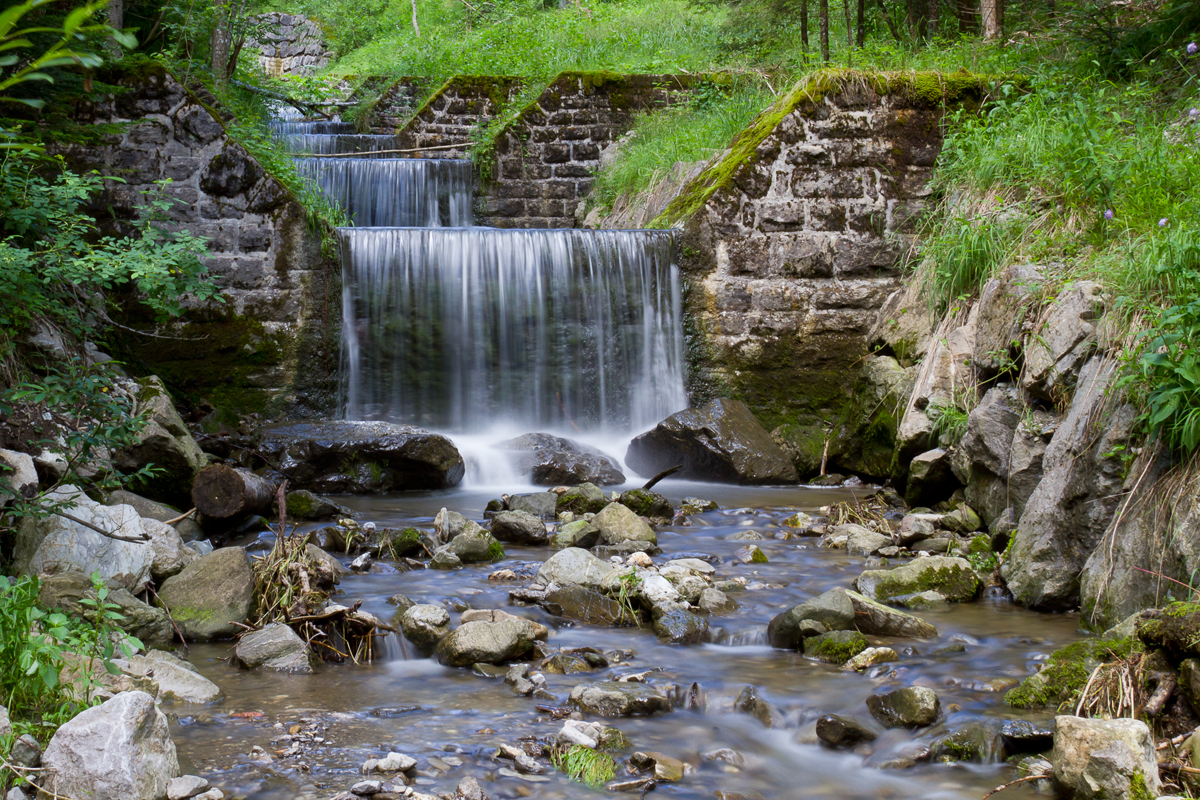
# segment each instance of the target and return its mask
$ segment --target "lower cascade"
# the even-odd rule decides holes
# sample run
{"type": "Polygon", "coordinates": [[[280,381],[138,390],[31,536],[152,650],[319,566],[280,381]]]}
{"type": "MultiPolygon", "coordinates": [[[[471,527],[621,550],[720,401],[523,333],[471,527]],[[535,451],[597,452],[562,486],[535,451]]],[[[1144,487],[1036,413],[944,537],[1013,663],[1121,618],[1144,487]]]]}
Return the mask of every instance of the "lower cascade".
{"type": "Polygon", "coordinates": [[[362,227],[399,225],[425,227],[448,226],[457,227],[471,224],[471,163],[463,160],[337,157],[333,158],[296,158],[296,168],[301,177],[311,180],[325,196],[346,211],[355,226],[362,227]]]}
{"type": "Polygon", "coordinates": [[[352,419],[385,419],[459,431],[478,430],[496,420],[518,425],[633,430],[644,427],[685,406],[679,272],[672,260],[672,234],[660,231],[510,230],[488,229],[340,228],[344,276],[342,376],[345,417],[352,419]]]}

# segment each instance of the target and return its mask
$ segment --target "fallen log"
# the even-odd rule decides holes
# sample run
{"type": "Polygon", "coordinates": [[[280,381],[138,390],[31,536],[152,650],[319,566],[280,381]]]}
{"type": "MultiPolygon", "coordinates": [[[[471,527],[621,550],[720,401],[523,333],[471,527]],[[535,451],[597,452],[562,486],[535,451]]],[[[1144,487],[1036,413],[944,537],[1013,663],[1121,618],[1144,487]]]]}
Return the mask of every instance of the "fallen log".
{"type": "Polygon", "coordinates": [[[191,492],[193,503],[197,510],[207,518],[226,519],[250,513],[263,513],[269,510],[276,491],[276,484],[246,470],[233,468],[225,465],[215,465],[202,470],[194,480],[191,492]]]}

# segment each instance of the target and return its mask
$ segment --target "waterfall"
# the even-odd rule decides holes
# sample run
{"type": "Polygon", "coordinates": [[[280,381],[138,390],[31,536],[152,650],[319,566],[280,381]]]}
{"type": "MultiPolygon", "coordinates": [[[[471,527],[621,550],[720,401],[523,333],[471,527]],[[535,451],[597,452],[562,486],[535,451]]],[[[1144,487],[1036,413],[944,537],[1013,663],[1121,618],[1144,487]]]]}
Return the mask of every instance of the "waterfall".
{"type": "Polygon", "coordinates": [[[297,171],[304,178],[314,181],[323,193],[347,211],[356,227],[396,226],[441,227],[460,227],[471,225],[472,167],[470,161],[441,159],[353,158],[301,158],[296,160],[297,171]]]}
{"type": "Polygon", "coordinates": [[[672,234],[664,231],[631,231],[375,228],[339,229],[344,274],[342,384],[345,413],[350,418],[387,419],[458,431],[478,430],[504,422],[531,430],[545,427],[632,430],[643,428],[688,405],[684,394],[679,273],[672,259],[672,234]]]}
{"type": "Polygon", "coordinates": [[[386,153],[375,155],[360,155],[368,152],[396,150],[397,144],[396,136],[373,134],[334,134],[293,133],[278,135],[290,152],[328,155],[337,154],[360,154],[356,157],[381,158],[395,158],[395,153],[386,153]]]}

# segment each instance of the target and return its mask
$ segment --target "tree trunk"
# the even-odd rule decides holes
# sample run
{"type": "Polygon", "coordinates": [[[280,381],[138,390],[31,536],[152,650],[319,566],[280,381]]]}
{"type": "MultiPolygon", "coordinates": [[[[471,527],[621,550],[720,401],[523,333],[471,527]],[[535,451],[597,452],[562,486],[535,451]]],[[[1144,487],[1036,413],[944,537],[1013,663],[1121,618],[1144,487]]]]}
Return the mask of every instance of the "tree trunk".
{"type": "Polygon", "coordinates": [[[807,55],[809,44],[809,32],[808,27],[809,17],[808,0],[801,0],[800,8],[801,10],[801,36],[802,44],[805,55],[807,55]]]}
{"type": "Polygon", "coordinates": [[[1003,0],[981,0],[981,8],[983,24],[983,37],[985,41],[999,41],[1003,36],[1003,0]]]}
{"type": "Polygon", "coordinates": [[[227,74],[231,44],[230,8],[227,0],[213,0],[214,18],[214,25],[210,39],[210,67],[215,80],[220,84],[224,84],[227,79],[227,74]]]}
{"type": "Polygon", "coordinates": [[[830,57],[829,50],[829,0],[819,0],[819,8],[820,44],[822,60],[828,62],[830,57]]]}
{"type": "Polygon", "coordinates": [[[224,465],[215,465],[202,470],[194,480],[191,493],[193,503],[199,512],[208,518],[225,519],[249,513],[261,513],[270,510],[277,485],[244,469],[237,469],[224,465]]]}
{"type": "MultiPolygon", "coordinates": [[[[124,0],[110,0],[106,8],[107,22],[110,27],[118,31],[124,29],[124,0]]],[[[110,36],[105,43],[105,49],[111,58],[115,60],[122,56],[122,45],[110,36]]]]}
{"type": "Polygon", "coordinates": [[[979,28],[976,9],[973,0],[957,0],[956,5],[956,12],[960,34],[969,34],[978,32],[979,28]]]}
{"type": "Polygon", "coordinates": [[[928,39],[932,41],[937,35],[940,17],[940,13],[939,0],[928,0],[928,21],[926,31],[928,39]]]}
{"type": "Polygon", "coordinates": [[[854,45],[854,36],[852,20],[852,4],[853,0],[844,0],[844,11],[846,27],[846,41],[848,50],[852,49],[854,45]]]}
{"type": "Polygon", "coordinates": [[[865,0],[857,0],[857,30],[856,45],[861,49],[865,43],[865,0]]]}

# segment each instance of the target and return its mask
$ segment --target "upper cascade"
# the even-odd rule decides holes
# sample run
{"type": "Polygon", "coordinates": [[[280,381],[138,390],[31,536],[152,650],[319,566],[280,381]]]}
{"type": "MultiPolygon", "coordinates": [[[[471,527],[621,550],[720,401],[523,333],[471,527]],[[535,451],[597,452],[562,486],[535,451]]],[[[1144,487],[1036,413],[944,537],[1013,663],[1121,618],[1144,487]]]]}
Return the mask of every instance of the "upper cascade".
{"type": "Polygon", "coordinates": [[[331,158],[297,158],[296,167],[300,175],[314,181],[322,193],[346,211],[355,227],[464,227],[472,224],[472,164],[467,160],[335,157],[331,158]]]}

